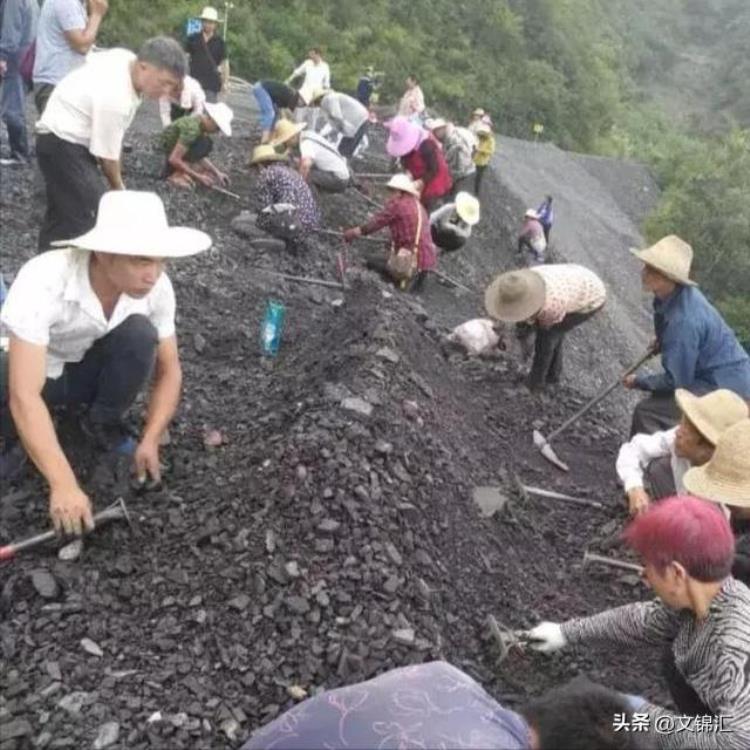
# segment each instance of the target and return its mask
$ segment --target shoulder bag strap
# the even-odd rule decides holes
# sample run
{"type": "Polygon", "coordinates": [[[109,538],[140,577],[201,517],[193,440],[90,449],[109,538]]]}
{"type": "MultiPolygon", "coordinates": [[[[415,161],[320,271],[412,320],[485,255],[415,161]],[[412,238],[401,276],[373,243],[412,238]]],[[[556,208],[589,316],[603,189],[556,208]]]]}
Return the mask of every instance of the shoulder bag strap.
{"type": "Polygon", "coordinates": [[[417,227],[414,247],[414,251],[417,257],[417,265],[419,261],[419,247],[422,229],[423,217],[422,207],[419,199],[415,198],[415,205],[417,210],[418,216],[417,227]]]}

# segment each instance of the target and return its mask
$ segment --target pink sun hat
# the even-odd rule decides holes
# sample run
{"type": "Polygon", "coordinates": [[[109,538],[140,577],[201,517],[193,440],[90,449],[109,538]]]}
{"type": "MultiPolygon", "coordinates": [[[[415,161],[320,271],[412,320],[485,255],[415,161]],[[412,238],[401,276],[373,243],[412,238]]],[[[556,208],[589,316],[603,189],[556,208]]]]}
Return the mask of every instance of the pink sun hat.
{"type": "Polygon", "coordinates": [[[389,155],[393,157],[402,157],[414,150],[423,141],[426,134],[423,128],[406,118],[401,116],[397,116],[384,124],[389,129],[390,133],[386,146],[386,150],[389,155]]]}

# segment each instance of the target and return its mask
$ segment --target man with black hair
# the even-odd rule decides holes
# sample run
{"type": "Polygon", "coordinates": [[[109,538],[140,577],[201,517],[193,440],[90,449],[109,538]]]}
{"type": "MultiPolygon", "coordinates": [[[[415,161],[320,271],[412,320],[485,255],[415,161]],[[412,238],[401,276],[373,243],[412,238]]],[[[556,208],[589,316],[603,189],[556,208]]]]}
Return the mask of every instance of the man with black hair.
{"type": "Polygon", "coordinates": [[[276,750],[310,750],[324,747],[334,750],[349,748],[379,748],[384,749],[455,747],[490,748],[497,750],[634,750],[646,747],[637,734],[617,730],[617,721],[625,725],[631,718],[631,699],[581,678],[534,701],[517,713],[500,705],[471,677],[446,662],[438,661],[392,670],[365,682],[321,693],[296,706],[253,734],[241,750],[258,750],[272,747],[276,750]]]}

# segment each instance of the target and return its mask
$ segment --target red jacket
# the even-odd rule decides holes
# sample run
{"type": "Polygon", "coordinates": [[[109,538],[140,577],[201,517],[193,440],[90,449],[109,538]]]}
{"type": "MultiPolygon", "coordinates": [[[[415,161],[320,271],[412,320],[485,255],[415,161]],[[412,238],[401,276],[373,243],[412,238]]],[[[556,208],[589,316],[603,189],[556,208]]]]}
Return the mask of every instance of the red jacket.
{"type": "Polygon", "coordinates": [[[418,242],[418,270],[428,270],[436,266],[436,257],[435,250],[431,237],[429,216],[415,196],[400,192],[387,201],[383,209],[372,217],[361,228],[362,234],[367,235],[378,231],[386,226],[390,229],[392,244],[395,249],[404,248],[413,248],[415,244],[419,214],[422,218],[421,230],[418,242]]]}
{"type": "Polygon", "coordinates": [[[452,178],[441,147],[431,133],[416,149],[402,157],[402,165],[412,176],[414,180],[422,179],[425,183],[421,198],[424,205],[434,199],[446,195],[452,189],[452,178]]]}

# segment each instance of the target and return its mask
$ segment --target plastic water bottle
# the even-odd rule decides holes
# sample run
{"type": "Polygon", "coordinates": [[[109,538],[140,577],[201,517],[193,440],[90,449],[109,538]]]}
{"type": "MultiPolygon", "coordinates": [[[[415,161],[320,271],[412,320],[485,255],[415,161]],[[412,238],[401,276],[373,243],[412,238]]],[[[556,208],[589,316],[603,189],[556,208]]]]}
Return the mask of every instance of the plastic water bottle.
{"type": "Polygon", "coordinates": [[[280,346],[285,316],[285,307],[281,302],[274,300],[269,300],[266,305],[266,309],[264,318],[261,329],[261,346],[263,354],[269,356],[276,356],[280,346]]]}

